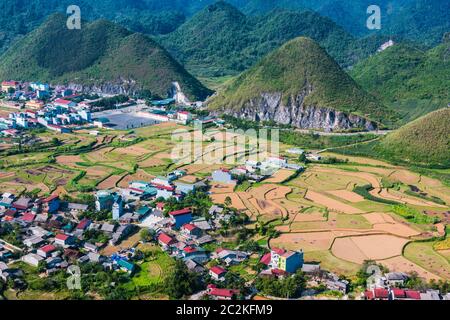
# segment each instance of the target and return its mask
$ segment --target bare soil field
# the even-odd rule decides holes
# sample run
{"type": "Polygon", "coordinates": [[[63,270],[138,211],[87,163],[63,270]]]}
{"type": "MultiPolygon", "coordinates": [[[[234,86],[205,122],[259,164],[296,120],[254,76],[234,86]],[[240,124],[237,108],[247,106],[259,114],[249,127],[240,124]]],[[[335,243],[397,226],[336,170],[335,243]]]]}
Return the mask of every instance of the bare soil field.
{"type": "Polygon", "coordinates": [[[113,175],[102,181],[99,185],[98,183],[97,189],[101,190],[106,189],[111,189],[116,187],[117,182],[123,177],[118,175],[113,175]]]}
{"type": "Polygon", "coordinates": [[[337,197],[347,201],[350,202],[355,203],[364,201],[364,198],[361,196],[351,191],[345,190],[334,190],[326,192],[337,197]]]}
{"type": "Polygon", "coordinates": [[[138,170],[135,174],[132,175],[128,174],[121,180],[120,181],[118,185],[121,188],[127,188],[130,182],[135,181],[147,181],[149,182],[156,177],[149,174],[148,174],[142,170],[138,170]]]}
{"type": "Polygon", "coordinates": [[[396,256],[401,255],[403,247],[408,243],[408,240],[390,235],[365,235],[363,236],[356,236],[347,238],[339,238],[334,242],[332,250],[333,254],[342,259],[350,261],[355,263],[362,264],[365,259],[362,259],[363,256],[371,260],[376,260],[387,259],[396,256]]]}
{"type": "Polygon", "coordinates": [[[284,181],[293,175],[295,172],[291,170],[290,170],[283,169],[279,170],[270,178],[266,180],[265,181],[265,182],[270,183],[280,183],[284,181]]]}
{"type": "Polygon", "coordinates": [[[229,184],[213,183],[211,186],[210,192],[214,195],[214,194],[231,193],[234,191],[235,185],[233,184],[229,184]]]}
{"type": "Polygon", "coordinates": [[[358,248],[350,237],[336,239],[332,249],[332,253],[337,257],[344,260],[356,263],[361,264],[366,260],[369,260],[368,256],[359,248],[358,248]]]}
{"type": "Polygon", "coordinates": [[[167,164],[162,160],[155,157],[151,157],[147,159],[138,163],[140,167],[146,168],[158,166],[159,166],[167,164]]]}
{"type": "Polygon", "coordinates": [[[235,193],[222,193],[218,194],[215,194],[211,195],[212,200],[214,203],[221,204],[225,204],[225,200],[228,196],[231,200],[231,207],[232,207],[238,210],[247,210],[247,208],[244,204],[239,196],[235,193]]]}
{"type": "Polygon", "coordinates": [[[273,201],[256,198],[255,198],[248,199],[253,206],[253,207],[257,209],[260,215],[265,217],[265,219],[269,220],[279,218],[281,218],[287,214],[285,210],[277,206],[273,201]]]}
{"type": "Polygon", "coordinates": [[[265,194],[265,198],[269,200],[281,199],[285,199],[286,197],[292,190],[290,187],[274,185],[274,189],[273,189],[269,191],[265,194]]]}
{"type": "Polygon", "coordinates": [[[114,150],[114,153],[130,155],[135,156],[139,156],[147,154],[151,152],[150,150],[134,145],[135,146],[131,146],[123,148],[118,148],[114,150]]]}
{"type": "Polygon", "coordinates": [[[114,159],[112,159],[107,155],[115,148],[110,147],[106,147],[86,154],[86,158],[90,161],[94,163],[103,162],[114,162],[114,159]]]}
{"type": "Polygon", "coordinates": [[[323,250],[328,250],[330,247],[335,237],[335,235],[331,232],[311,232],[309,233],[293,233],[283,234],[279,237],[271,240],[270,243],[271,247],[279,247],[290,250],[297,250],[302,249],[306,252],[310,251],[323,250]]]}
{"type": "Polygon", "coordinates": [[[59,156],[56,158],[56,162],[59,164],[70,166],[74,166],[77,163],[83,162],[83,158],[82,160],[81,157],[76,155],[71,155],[69,156],[59,156]]]}
{"type": "Polygon", "coordinates": [[[313,201],[315,203],[325,206],[331,210],[335,210],[336,211],[350,214],[354,214],[363,213],[362,211],[356,208],[328,197],[320,193],[314,191],[308,190],[307,194],[306,195],[306,199],[313,201]]]}
{"type": "Polygon", "coordinates": [[[288,213],[293,214],[299,213],[299,212],[305,208],[305,206],[299,203],[285,199],[274,199],[273,201],[279,205],[280,206],[286,209],[288,213]]]}
{"type": "Polygon", "coordinates": [[[372,213],[364,214],[364,216],[369,222],[373,224],[378,224],[391,223],[393,224],[397,222],[388,214],[384,213],[374,213],[376,212],[372,213]]]}
{"type": "Polygon", "coordinates": [[[0,172],[0,179],[8,178],[16,176],[15,175],[15,173],[13,172],[0,172]]]}
{"type": "Polygon", "coordinates": [[[442,278],[428,271],[416,264],[410,261],[402,256],[397,256],[392,258],[376,261],[382,264],[388,268],[392,272],[404,272],[408,273],[411,272],[416,272],[419,276],[427,281],[433,280],[438,280],[442,279],[442,278]]]}
{"type": "Polygon", "coordinates": [[[391,176],[390,174],[390,178],[397,180],[405,184],[412,184],[419,183],[420,179],[420,175],[417,174],[407,170],[396,170],[391,176]]]}
{"type": "Polygon", "coordinates": [[[290,233],[284,233],[279,238],[271,239],[270,244],[271,247],[279,247],[291,250],[297,250],[302,249],[306,252],[321,250],[326,250],[330,249],[334,239],[337,237],[343,237],[357,235],[361,234],[360,232],[352,231],[320,231],[316,232],[290,233]]]}
{"type": "Polygon", "coordinates": [[[195,183],[199,180],[198,179],[196,176],[191,175],[188,175],[181,177],[179,180],[183,182],[190,183],[195,183]]]}
{"type": "Polygon", "coordinates": [[[318,212],[305,213],[298,213],[295,217],[293,221],[294,222],[311,222],[322,221],[326,221],[327,219],[324,215],[324,213],[317,211],[318,212]]]}
{"type": "Polygon", "coordinates": [[[398,222],[393,224],[389,223],[386,223],[376,224],[373,226],[374,230],[384,231],[384,232],[388,233],[402,237],[410,237],[417,236],[421,234],[422,233],[404,224],[398,222]]]}

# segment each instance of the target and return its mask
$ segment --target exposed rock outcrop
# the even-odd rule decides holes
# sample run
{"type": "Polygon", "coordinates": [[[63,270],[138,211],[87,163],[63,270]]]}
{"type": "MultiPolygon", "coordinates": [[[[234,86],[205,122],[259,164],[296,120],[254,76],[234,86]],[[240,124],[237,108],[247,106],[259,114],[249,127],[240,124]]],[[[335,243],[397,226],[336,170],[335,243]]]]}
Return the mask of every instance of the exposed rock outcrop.
{"type": "Polygon", "coordinates": [[[378,126],[375,122],[369,120],[361,116],[347,113],[326,107],[306,104],[304,100],[306,94],[300,94],[295,97],[291,97],[285,105],[280,93],[273,94],[262,94],[259,98],[250,100],[240,108],[232,109],[224,109],[215,113],[218,114],[226,114],[238,118],[256,121],[274,121],[279,124],[288,125],[299,128],[306,129],[321,129],[326,131],[345,130],[354,128],[358,128],[366,130],[376,130],[378,126]]]}

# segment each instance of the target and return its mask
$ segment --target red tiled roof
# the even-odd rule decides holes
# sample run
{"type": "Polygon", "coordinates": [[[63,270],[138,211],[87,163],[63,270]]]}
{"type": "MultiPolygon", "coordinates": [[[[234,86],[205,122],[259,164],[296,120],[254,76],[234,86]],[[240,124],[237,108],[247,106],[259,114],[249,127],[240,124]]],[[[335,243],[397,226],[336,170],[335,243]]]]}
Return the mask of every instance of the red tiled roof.
{"type": "Polygon", "coordinates": [[[376,298],[386,298],[386,300],[389,296],[389,291],[387,289],[377,288],[378,289],[374,289],[375,297],[376,298]]]}
{"type": "Polygon", "coordinates": [[[187,253],[193,253],[197,251],[197,249],[189,246],[186,247],[182,250],[187,253]]]}
{"type": "Polygon", "coordinates": [[[66,105],[71,103],[73,102],[68,100],[62,99],[56,99],[55,102],[57,104],[62,104],[66,105]]]}
{"type": "Polygon", "coordinates": [[[284,249],[278,248],[272,248],[271,250],[273,251],[279,255],[281,255],[285,253],[286,251],[284,249]]]}
{"type": "Polygon", "coordinates": [[[182,215],[191,214],[191,210],[190,208],[187,208],[183,209],[170,212],[169,215],[174,216],[178,216],[182,215]]]}
{"type": "Polygon", "coordinates": [[[210,295],[219,297],[223,297],[230,298],[234,296],[232,295],[236,295],[239,294],[239,290],[227,289],[211,288],[209,294],[210,295]]]}
{"type": "Polygon", "coordinates": [[[210,271],[214,273],[215,274],[220,276],[222,274],[228,272],[225,269],[219,266],[215,266],[211,268],[210,267],[210,271]]]}
{"type": "Polygon", "coordinates": [[[158,189],[163,190],[169,191],[173,191],[176,189],[173,187],[171,187],[155,183],[152,183],[152,185],[158,189]]]}
{"type": "Polygon", "coordinates": [[[411,299],[420,300],[421,298],[420,293],[419,291],[411,290],[406,290],[405,293],[407,298],[411,299]]]}
{"type": "Polygon", "coordinates": [[[184,229],[189,230],[187,231],[192,231],[198,228],[195,225],[191,224],[185,224],[181,227],[184,229]]]}
{"type": "Polygon", "coordinates": [[[35,214],[29,213],[25,213],[21,218],[21,220],[28,222],[30,222],[34,221],[34,220],[36,216],[35,214]]]}
{"type": "Polygon", "coordinates": [[[366,290],[364,294],[366,299],[371,300],[375,299],[374,298],[373,292],[370,290],[366,290]]]}
{"type": "Polygon", "coordinates": [[[161,233],[158,237],[158,241],[163,243],[167,245],[169,245],[175,242],[175,240],[171,237],[168,235],[164,233],[161,233]]]}
{"type": "Polygon", "coordinates": [[[42,200],[44,201],[42,202],[46,203],[50,202],[60,197],[57,195],[52,195],[48,197],[42,200]]]}
{"type": "Polygon", "coordinates": [[[3,80],[2,85],[6,86],[10,86],[12,85],[14,86],[19,84],[19,82],[15,81],[4,81],[3,80]]]}
{"type": "Polygon", "coordinates": [[[59,240],[66,241],[69,237],[68,235],[62,234],[57,234],[55,238],[59,240]]]}
{"type": "Polygon", "coordinates": [[[271,252],[267,253],[261,258],[260,262],[266,265],[268,265],[270,263],[271,259],[271,253],[269,253],[271,252]]]}
{"type": "Polygon", "coordinates": [[[48,244],[50,245],[46,245],[40,248],[39,250],[40,250],[46,253],[50,253],[56,250],[56,247],[52,245],[48,244]]]}
{"type": "Polygon", "coordinates": [[[271,271],[273,275],[279,276],[282,275],[287,275],[287,272],[283,270],[279,269],[272,269],[271,271]]]}
{"type": "Polygon", "coordinates": [[[165,203],[163,202],[158,202],[156,205],[157,208],[161,210],[164,209],[165,203]]]}
{"type": "Polygon", "coordinates": [[[77,225],[77,229],[82,230],[83,230],[90,224],[90,220],[86,218],[82,220],[81,220],[79,224],[77,225]]]}
{"type": "Polygon", "coordinates": [[[396,288],[394,288],[393,290],[392,288],[392,293],[393,293],[395,298],[402,298],[406,297],[406,295],[405,290],[396,288]]]}
{"type": "Polygon", "coordinates": [[[5,211],[5,215],[10,217],[14,217],[17,213],[17,211],[9,209],[5,211]]]}

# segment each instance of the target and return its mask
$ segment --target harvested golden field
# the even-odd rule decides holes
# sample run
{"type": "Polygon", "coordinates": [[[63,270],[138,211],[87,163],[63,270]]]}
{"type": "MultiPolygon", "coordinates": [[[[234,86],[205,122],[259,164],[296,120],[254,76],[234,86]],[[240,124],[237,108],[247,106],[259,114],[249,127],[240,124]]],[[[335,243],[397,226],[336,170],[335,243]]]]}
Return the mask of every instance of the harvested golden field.
{"type": "Polygon", "coordinates": [[[404,246],[409,242],[408,240],[390,235],[366,235],[362,236],[356,236],[336,239],[333,245],[332,252],[334,255],[342,259],[356,263],[361,264],[366,260],[378,260],[387,259],[392,257],[401,255],[404,246]]]}
{"type": "Polygon", "coordinates": [[[270,183],[280,183],[286,180],[294,174],[295,174],[295,172],[291,170],[282,169],[280,170],[279,170],[270,178],[266,180],[265,181],[265,182],[270,183]]]}
{"type": "Polygon", "coordinates": [[[123,177],[119,175],[113,175],[102,181],[99,185],[98,183],[97,189],[101,190],[106,189],[112,189],[116,187],[117,182],[123,177]]]}
{"type": "Polygon", "coordinates": [[[355,203],[364,201],[364,198],[361,196],[351,191],[345,190],[333,190],[326,192],[328,193],[344,200],[350,202],[355,203]]]}
{"type": "Polygon", "coordinates": [[[327,219],[323,212],[317,211],[313,212],[298,213],[295,217],[293,221],[294,222],[307,222],[326,221],[327,219]]]}
{"type": "Polygon", "coordinates": [[[231,193],[234,191],[235,185],[233,184],[227,184],[217,183],[213,183],[211,186],[210,192],[214,195],[214,194],[231,193]]]}
{"type": "Polygon", "coordinates": [[[147,159],[138,163],[140,167],[144,168],[148,168],[153,167],[164,165],[166,164],[163,160],[155,157],[151,157],[147,159]]]}
{"type": "Polygon", "coordinates": [[[59,164],[70,166],[76,165],[76,163],[80,163],[84,161],[83,160],[80,156],[76,155],[71,155],[69,156],[60,156],[56,157],[56,162],[59,164]]]}
{"type": "Polygon", "coordinates": [[[281,199],[285,199],[287,196],[292,190],[290,187],[273,185],[273,189],[270,190],[266,192],[265,197],[266,199],[270,200],[281,199]]]}
{"type": "Polygon", "coordinates": [[[333,199],[323,194],[314,191],[308,190],[308,191],[305,198],[309,200],[320,205],[322,205],[334,211],[346,213],[351,214],[356,214],[363,213],[363,211],[346,204],[333,199]]]}
{"type": "Polygon", "coordinates": [[[394,167],[393,165],[386,162],[369,158],[353,156],[344,155],[328,152],[322,154],[323,156],[328,157],[337,157],[335,158],[340,159],[344,160],[348,158],[349,162],[365,165],[379,166],[386,167],[394,167]]]}
{"type": "Polygon", "coordinates": [[[198,182],[199,178],[195,177],[197,176],[190,175],[186,175],[186,176],[181,177],[179,180],[183,182],[190,183],[194,183],[198,182]]]}
{"type": "Polygon", "coordinates": [[[219,193],[217,194],[212,194],[211,197],[213,202],[217,204],[225,204],[225,200],[229,197],[231,200],[231,207],[232,207],[238,210],[247,210],[247,208],[244,204],[239,196],[235,193],[219,193]]]}
{"type": "Polygon", "coordinates": [[[442,279],[442,278],[428,271],[416,264],[410,261],[402,256],[397,256],[392,258],[377,261],[388,268],[392,272],[406,272],[404,273],[416,272],[418,276],[428,281],[433,280],[438,280],[442,279]]]}
{"type": "Polygon", "coordinates": [[[271,239],[270,243],[271,247],[278,247],[287,249],[292,250],[298,250],[302,249],[306,252],[321,250],[329,250],[333,242],[336,237],[343,237],[357,235],[362,233],[355,231],[318,231],[316,232],[292,233],[283,233],[279,238],[271,239]]]}
{"type": "Polygon", "coordinates": [[[130,175],[130,174],[125,175],[120,181],[118,185],[121,188],[127,188],[130,182],[135,181],[144,181],[149,182],[156,177],[149,174],[142,170],[138,170],[135,174],[130,175]]]}

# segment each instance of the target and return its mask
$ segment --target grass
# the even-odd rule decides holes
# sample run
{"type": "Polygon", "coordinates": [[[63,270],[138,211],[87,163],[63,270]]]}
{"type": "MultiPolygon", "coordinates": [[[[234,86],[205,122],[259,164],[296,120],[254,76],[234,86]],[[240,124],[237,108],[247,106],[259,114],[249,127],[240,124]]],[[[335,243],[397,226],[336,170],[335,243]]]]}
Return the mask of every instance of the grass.
{"type": "Polygon", "coordinates": [[[159,247],[155,247],[151,248],[147,248],[142,251],[147,252],[151,252],[151,255],[144,260],[144,262],[138,265],[139,269],[134,275],[131,282],[126,286],[133,287],[138,287],[145,288],[150,286],[159,285],[163,282],[165,276],[170,269],[174,264],[174,260],[164,252],[159,249],[159,247]]]}
{"type": "Polygon", "coordinates": [[[373,227],[372,226],[366,218],[361,215],[357,215],[339,214],[337,217],[337,228],[342,228],[347,229],[345,228],[354,229],[370,229],[373,227]]]}
{"type": "Polygon", "coordinates": [[[333,256],[329,250],[323,250],[310,252],[305,253],[305,263],[312,262],[320,262],[322,269],[327,270],[331,270],[339,275],[350,276],[354,276],[359,270],[360,266],[354,263],[345,261],[334,256],[333,256]]]}
{"type": "Polygon", "coordinates": [[[407,245],[404,250],[404,257],[420,266],[434,274],[440,276],[445,279],[450,279],[450,264],[448,260],[436,252],[433,248],[433,242],[414,242],[407,245]]]}
{"type": "Polygon", "coordinates": [[[446,108],[434,112],[416,120],[386,136],[379,140],[343,148],[336,148],[331,151],[346,155],[353,155],[381,159],[396,164],[408,166],[413,170],[424,172],[424,174],[430,173],[442,178],[448,183],[450,183],[450,178],[447,172],[443,171],[435,171],[435,169],[446,169],[450,168],[450,155],[448,148],[450,129],[448,125],[450,121],[450,108],[446,108]]]}
{"type": "Polygon", "coordinates": [[[426,214],[422,213],[417,210],[412,208],[405,205],[396,205],[392,206],[392,212],[413,223],[420,224],[433,224],[437,222],[437,218],[428,216],[426,214]]]}

